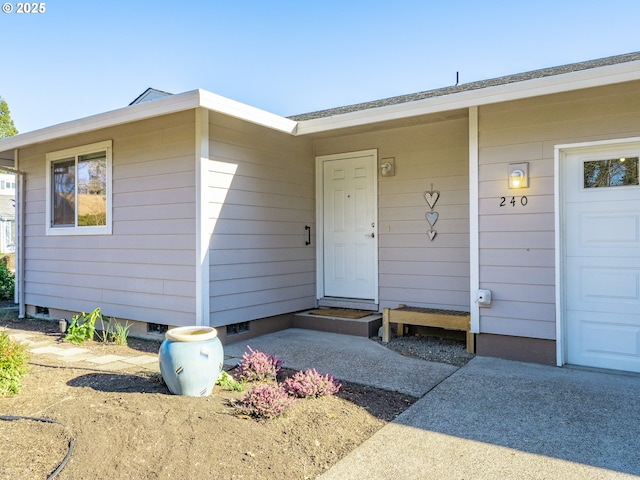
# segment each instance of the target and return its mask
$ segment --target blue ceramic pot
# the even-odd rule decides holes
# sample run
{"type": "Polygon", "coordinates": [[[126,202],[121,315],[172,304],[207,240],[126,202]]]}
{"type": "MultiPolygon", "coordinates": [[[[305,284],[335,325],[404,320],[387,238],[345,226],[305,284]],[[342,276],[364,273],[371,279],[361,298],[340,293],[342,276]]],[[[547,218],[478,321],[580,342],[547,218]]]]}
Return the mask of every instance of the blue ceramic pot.
{"type": "Polygon", "coordinates": [[[170,392],[177,395],[194,396],[206,396],[210,395],[223,367],[223,348],[215,329],[211,327],[203,327],[191,326],[171,329],[166,334],[159,351],[159,361],[161,374],[170,392]]]}

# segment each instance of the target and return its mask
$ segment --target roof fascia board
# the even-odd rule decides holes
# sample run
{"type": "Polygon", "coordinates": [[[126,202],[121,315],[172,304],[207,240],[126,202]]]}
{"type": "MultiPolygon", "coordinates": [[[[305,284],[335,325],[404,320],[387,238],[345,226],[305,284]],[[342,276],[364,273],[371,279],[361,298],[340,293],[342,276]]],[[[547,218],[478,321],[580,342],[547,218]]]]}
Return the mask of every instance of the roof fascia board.
{"type": "Polygon", "coordinates": [[[200,89],[136,104],[108,112],[103,113],[10,137],[0,140],[0,151],[7,151],[42,142],[141,120],[195,108],[202,107],[270,128],[291,134],[295,134],[297,122],[241,103],[203,90],[200,89]]]}
{"type": "Polygon", "coordinates": [[[246,104],[229,99],[205,90],[199,90],[201,97],[201,106],[210,110],[238,118],[246,121],[290,134],[295,134],[298,122],[260,109],[246,104]]]}
{"type": "Polygon", "coordinates": [[[146,102],[68,122],[22,134],[0,140],[0,150],[4,151],[51,140],[105,128],[167,114],[199,107],[199,92],[195,90],[179,94],[157,99],[153,101],[146,102]]]}
{"type": "Polygon", "coordinates": [[[404,103],[315,119],[299,121],[296,135],[305,135],[393,120],[459,109],[533,97],[631,81],[640,79],[640,60],[628,63],[602,67],[500,85],[404,103]]]}

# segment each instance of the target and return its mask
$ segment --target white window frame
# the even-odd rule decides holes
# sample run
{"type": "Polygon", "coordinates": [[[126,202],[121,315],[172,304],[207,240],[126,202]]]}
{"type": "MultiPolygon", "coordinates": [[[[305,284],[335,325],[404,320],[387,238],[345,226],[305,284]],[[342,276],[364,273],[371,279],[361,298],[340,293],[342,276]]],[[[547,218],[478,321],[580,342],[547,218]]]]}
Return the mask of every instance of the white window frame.
{"type": "Polygon", "coordinates": [[[108,235],[112,234],[112,140],[105,141],[48,153],[46,155],[46,235],[108,235]],[[106,225],[102,226],[77,226],[77,207],[76,210],[76,225],[68,226],[52,226],[52,210],[53,206],[52,201],[52,188],[51,167],[52,163],[57,161],[71,158],[75,158],[77,163],[78,156],[98,152],[101,151],[106,151],[106,225]]]}

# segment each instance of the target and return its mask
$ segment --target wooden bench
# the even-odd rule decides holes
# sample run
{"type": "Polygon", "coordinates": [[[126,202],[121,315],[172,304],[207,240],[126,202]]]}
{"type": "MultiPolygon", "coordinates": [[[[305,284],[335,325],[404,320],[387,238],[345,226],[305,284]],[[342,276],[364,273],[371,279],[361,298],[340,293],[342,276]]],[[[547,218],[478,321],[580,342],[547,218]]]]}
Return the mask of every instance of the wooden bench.
{"type": "Polygon", "coordinates": [[[474,335],[470,330],[470,312],[454,311],[426,308],[410,307],[403,305],[399,305],[398,309],[383,308],[382,342],[389,342],[391,335],[390,323],[397,323],[397,336],[402,337],[404,333],[404,324],[410,325],[442,328],[450,330],[466,331],[466,338],[467,352],[471,353],[475,353],[475,339],[474,335]]]}

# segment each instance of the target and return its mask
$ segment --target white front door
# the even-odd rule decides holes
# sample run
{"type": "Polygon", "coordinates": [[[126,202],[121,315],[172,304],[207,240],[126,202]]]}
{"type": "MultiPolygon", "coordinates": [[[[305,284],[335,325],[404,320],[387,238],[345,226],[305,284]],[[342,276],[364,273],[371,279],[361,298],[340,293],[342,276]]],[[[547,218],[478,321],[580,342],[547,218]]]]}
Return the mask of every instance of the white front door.
{"type": "Polygon", "coordinates": [[[640,186],[638,182],[638,158],[640,154],[640,143],[616,146],[612,145],[566,151],[564,167],[564,234],[565,270],[564,287],[565,293],[566,357],[567,363],[602,368],[640,372],[640,186]]]}
{"type": "Polygon", "coordinates": [[[320,295],[326,297],[356,299],[377,301],[377,238],[376,177],[377,155],[374,150],[340,155],[334,155],[319,157],[322,178],[321,201],[322,248],[319,254],[322,258],[320,268],[322,272],[320,295]]]}

